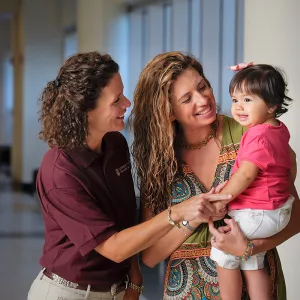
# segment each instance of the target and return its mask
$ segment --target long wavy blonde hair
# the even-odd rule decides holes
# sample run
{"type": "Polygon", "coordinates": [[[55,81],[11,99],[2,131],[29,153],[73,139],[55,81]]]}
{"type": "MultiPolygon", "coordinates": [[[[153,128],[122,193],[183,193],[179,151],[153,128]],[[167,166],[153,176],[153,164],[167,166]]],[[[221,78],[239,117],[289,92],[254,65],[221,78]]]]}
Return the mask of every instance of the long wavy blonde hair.
{"type": "Polygon", "coordinates": [[[149,208],[152,214],[156,214],[167,208],[168,203],[170,196],[170,188],[177,170],[177,161],[174,148],[175,144],[175,138],[179,128],[177,122],[171,120],[172,108],[170,101],[172,87],[177,78],[188,68],[193,68],[210,84],[204,75],[202,66],[193,56],[178,52],[169,52],[155,56],[145,67],[141,73],[134,94],[134,104],[130,119],[131,128],[134,130],[134,140],[132,146],[132,152],[141,199],[146,207],[149,208]]]}

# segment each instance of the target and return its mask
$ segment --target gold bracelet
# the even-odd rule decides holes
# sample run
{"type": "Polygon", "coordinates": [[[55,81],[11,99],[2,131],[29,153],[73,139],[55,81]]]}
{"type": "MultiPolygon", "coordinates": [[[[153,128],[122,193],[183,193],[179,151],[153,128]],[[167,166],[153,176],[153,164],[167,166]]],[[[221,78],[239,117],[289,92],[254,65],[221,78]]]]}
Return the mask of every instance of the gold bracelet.
{"type": "Polygon", "coordinates": [[[144,286],[142,285],[138,285],[132,282],[129,282],[128,284],[128,288],[130,288],[136,291],[141,295],[142,294],[144,290],[144,286]]]}
{"type": "Polygon", "coordinates": [[[169,205],[168,208],[168,221],[171,225],[175,227],[175,226],[179,228],[181,228],[179,223],[176,223],[171,217],[171,205],[169,205]]]}

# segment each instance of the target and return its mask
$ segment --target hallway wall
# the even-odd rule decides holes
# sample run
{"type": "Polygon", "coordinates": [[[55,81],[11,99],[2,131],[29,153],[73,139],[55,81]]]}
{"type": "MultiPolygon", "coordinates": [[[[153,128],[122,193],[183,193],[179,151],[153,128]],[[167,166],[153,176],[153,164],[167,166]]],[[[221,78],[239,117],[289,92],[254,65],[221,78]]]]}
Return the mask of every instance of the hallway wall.
{"type": "MultiPolygon", "coordinates": [[[[300,147],[299,132],[299,113],[300,109],[299,92],[299,76],[300,62],[299,58],[300,48],[300,38],[299,34],[300,22],[299,16],[300,4],[299,0],[267,0],[263,1],[257,0],[245,1],[245,36],[244,53],[246,62],[254,61],[256,63],[269,63],[282,68],[285,72],[287,77],[289,96],[295,100],[289,111],[281,117],[282,121],[286,123],[290,131],[291,137],[290,144],[295,151],[298,157],[298,170],[299,168],[300,147]]],[[[286,282],[288,295],[287,300],[299,300],[299,283],[298,276],[300,264],[300,236],[297,235],[279,247],[279,251],[283,266],[286,282]]],[[[296,187],[300,192],[300,175],[296,181],[296,187]]]]}
{"type": "Polygon", "coordinates": [[[58,9],[56,1],[38,0],[24,0],[23,21],[24,56],[23,69],[24,82],[23,87],[23,140],[22,155],[25,159],[23,160],[22,183],[32,182],[32,171],[38,168],[47,146],[47,145],[38,139],[39,127],[37,113],[39,108],[37,102],[41,94],[43,88],[49,81],[54,79],[62,62],[62,34],[60,30],[58,15],[57,16],[58,9]]]}
{"type": "MultiPolygon", "coordinates": [[[[124,86],[124,95],[130,98],[129,95],[129,70],[132,68],[129,64],[129,22],[128,17],[126,14],[126,6],[119,0],[89,0],[89,6],[87,6],[85,0],[77,0],[77,23],[78,45],[78,52],[99,51],[102,53],[109,53],[115,61],[119,64],[120,72],[124,86]]],[[[129,131],[125,130],[122,133],[127,137],[129,131]]],[[[125,120],[127,119],[129,113],[126,113],[125,120]]]]}
{"type": "Polygon", "coordinates": [[[47,82],[55,78],[63,61],[63,44],[64,30],[75,25],[75,9],[69,7],[75,6],[76,2],[68,0],[59,1],[37,0],[23,0],[21,10],[14,20],[14,30],[13,35],[14,53],[16,61],[15,65],[16,69],[15,76],[16,81],[15,90],[14,129],[14,145],[17,145],[13,149],[13,164],[12,169],[14,181],[24,184],[31,184],[33,180],[33,174],[34,170],[38,169],[42,158],[48,147],[45,143],[39,140],[38,136],[40,129],[40,125],[38,122],[38,114],[39,106],[38,101],[47,82]]]}

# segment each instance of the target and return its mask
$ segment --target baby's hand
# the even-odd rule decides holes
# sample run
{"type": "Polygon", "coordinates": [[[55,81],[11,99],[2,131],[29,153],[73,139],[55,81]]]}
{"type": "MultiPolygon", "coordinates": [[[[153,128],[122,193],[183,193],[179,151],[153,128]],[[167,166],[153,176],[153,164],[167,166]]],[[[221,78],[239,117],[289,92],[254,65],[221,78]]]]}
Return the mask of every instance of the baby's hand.
{"type": "Polygon", "coordinates": [[[220,200],[218,201],[211,202],[214,206],[216,209],[216,211],[217,213],[222,212],[226,210],[226,203],[223,203],[225,202],[220,200]]]}

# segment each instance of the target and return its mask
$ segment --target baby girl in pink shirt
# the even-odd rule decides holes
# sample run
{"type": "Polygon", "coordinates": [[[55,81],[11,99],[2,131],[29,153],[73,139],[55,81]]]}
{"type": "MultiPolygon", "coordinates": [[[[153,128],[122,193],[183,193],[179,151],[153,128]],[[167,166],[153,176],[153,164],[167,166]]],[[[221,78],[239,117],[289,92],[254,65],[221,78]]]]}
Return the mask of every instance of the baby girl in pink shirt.
{"type": "MultiPolygon", "coordinates": [[[[232,78],[229,89],[232,100],[232,115],[237,122],[248,128],[241,141],[239,151],[232,171],[233,175],[221,193],[232,194],[232,199],[228,201],[229,214],[239,225],[248,240],[248,245],[244,255],[240,257],[233,256],[213,247],[211,253],[211,259],[216,262],[222,300],[240,300],[242,291],[242,280],[240,270],[242,270],[251,300],[272,300],[271,295],[269,279],[264,266],[264,260],[265,252],[252,256],[253,244],[249,239],[264,238],[274,235],[283,229],[289,222],[294,199],[289,193],[289,183],[295,180],[296,174],[296,166],[294,154],[289,145],[289,132],[286,126],[276,118],[287,112],[287,107],[292,99],[286,95],[286,83],[280,71],[272,66],[263,64],[257,65],[250,64],[245,66],[232,78]]],[[[219,201],[215,206],[219,209],[223,208],[225,203],[219,201]]]]}

